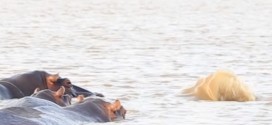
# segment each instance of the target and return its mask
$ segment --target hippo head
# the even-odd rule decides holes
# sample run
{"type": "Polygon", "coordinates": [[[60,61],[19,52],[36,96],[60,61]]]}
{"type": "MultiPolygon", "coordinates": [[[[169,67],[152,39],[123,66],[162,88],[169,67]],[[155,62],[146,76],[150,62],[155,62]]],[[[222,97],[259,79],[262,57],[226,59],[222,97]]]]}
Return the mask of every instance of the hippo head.
{"type": "Polygon", "coordinates": [[[67,78],[62,78],[58,75],[60,74],[56,74],[52,75],[48,74],[46,77],[46,82],[48,89],[55,91],[57,91],[62,85],[65,89],[64,94],[75,95],[75,94],[72,88],[72,84],[70,80],[67,78]]]}
{"type": "Polygon", "coordinates": [[[125,108],[122,106],[120,101],[118,100],[116,100],[112,103],[108,102],[103,99],[99,97],[90,97],[84,98],[84,95],[79,95],[77,98],[77,103],[76,103],[72,106],[76,111],[80,112],[85,111],[83,112],[88,112],[100,122],[108,122],[121,119],[125,119],[126,112],[127,112],[125,108]]]}
{"type": "Polygon", "coordinates": [[[65,87],[61,86],[57,91],[53,91],[48,89],[40,90],[37,88],[31,96],[34,97],[43,99],[54,102],[55,103],[61,106],[66,106],[71,105],[71,101],[72,97],[71,96],[66,94],[67,95],[64,95],[65,89],[65,87]]]}
{"type": "Polygon", "coordinates": [[[126,111],[126,109],[122,106],[120,101],[118,100],[116,100],[112,103],[102,100],[104,99],[99,98],[95,98],[89,97],[85,99],[83,99],[84,96],[79,96],[77,97],[79,103],[83,104],[87,104],[87,107],[93,109],[90,111],[94,112],[96,107],[96,110],[100,112],[96,112],[95,111],[95,115],[103,115],[100,117],[104,117],[105,119],[101,121],[108,122],[106,121],[111,121],[121,119],[125,119],[126,111]],[[92,105],[91,107],[89,106],[92,105]],[[80,97],[82,98],[78,98],[80,97]]]}
{"type": "Polygon", "coordinates": [[[67,78],[59,78],[58,80],[57,78],[56,85],[57,86],[63,86],[65,89],[65,94],[74,95],[75,95],[75,93],[73,89],[73,87],[71,81],[67,78]]]}

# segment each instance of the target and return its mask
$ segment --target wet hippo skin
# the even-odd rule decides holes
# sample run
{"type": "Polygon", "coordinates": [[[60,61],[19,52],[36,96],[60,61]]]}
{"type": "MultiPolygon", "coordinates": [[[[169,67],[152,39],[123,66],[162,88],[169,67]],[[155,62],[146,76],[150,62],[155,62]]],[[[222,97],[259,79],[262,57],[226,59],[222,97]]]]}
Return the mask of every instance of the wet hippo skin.
{"type": "MultiPolygon", "coordinates": [[[[19,124],[34,125],[45,125],[49,124],[58,125],[77,125],[88,122],[110,122],[116,120],[120,118],[125,118],[126,111],[121,104],[119,100],[116,100],[112,103],[107,102],[102,99],[93,97],[89,97],[74,104],[66,107],[62,107],[51,101],[45,100],[49,98],[42,97],[34,95],[34,96],[25,97],[15,101],[18,102],[12,104],[8,104],[4,109],[0,109],[0,125],[15,125],[19,124]]],[[[54,92],[50,94],[54,97],[54,92]]],[[[40,92],[45,92],[44,90],[40,92]]]]}
{"type": "Polygon", "coordinates": [[[62,85],[57,91],[53,91],[48,89],[40,90],[36,89],[32,95],[30,96],[25,97],[18,99],[9,101],[8,104],[9,105],[4,105],[5,108],[10,107],[34,107],[46,105],[49,106],[57,106],[55,105],[64,106],[70,106],[71,104],[72,97],[70,95],[66,94],[64,94],[65,89],[62,85]]]}
{"type": "Polygon", "coordinates": [[[47,100],[52,102],[60,106],[67,106],[71,105],[72,96],[68,95],[69,94],[64,94],[65,92],[65,87],[61,86],[57,91],[54,91],[47,89],[42,90],[36,89],[32,95],[30,96],[34,97],[47,100]]]}
{"type": "Polygon", "coordinates": [[[107,102],[102,99],[98,98],[88,97],[85,99],[75,104],[70,106],[64,107],[64,110],[68,110],[74,112],[78,117],[88,119],[87,121],[92,122],[110,122],[119,119],[125,119],[126,110],[125,109],[121,104],[122,103],[118,100],[116,100],[112,103],[107,102]]]}
{"type": "Polygon", "coordinates": [[[33,72],[29,72],[22,74],[15,75],[9,78],[7,78],[0,80],[0,95],[2,95],[2,99],[19,98],[21,98],[25,96],[29,96],[33,93],[36,88],[45,89],[57,90],[60,86],[57,85],[56,82],[59,77],[58,74],[53,75],[48,73],[44,71],[31,71],[33,72]]]}
{"type": "Polygon", "coordinates": [[[83,94],[86,96],[95,95],[95,94],[87,90],[77,86],[73,85],[72,84],[69,79],[65,78],[61,78],[58,74],[50,74],[44,71],[31,71],[33,72],[29,72],[12,76],[12,77],[0,80],[0,99],[5,99],[20,98],[31,95],[36,88],[38,88],[41,90],[45,89],[49,89],[54,91],[59,90],[60,86],[64,86],[65,88],[65,94],[69,94],[75,97],[79,94],[83,94]]]}
{"type": "MultiPolygon", "coordinates": [[[[43,114],[45,109],[50,110],[55,110],[56,108],[56,111],[61,108],[58,106],[67,106],[71,104],[71,98],[66,98],[66,95],[64,95],[65,88],[62,86],[59,90],[55,91],[54,91],[47,89],[38,91],[36,88],[36,91],[30,96],[29,96],[16,100],[12,100],[6,105],[4,105],[4,109],[0,109],[0,125],[20,125],[18,124],[27,125],[35,125],[46,124],[46,122],[44,122],[45,118],[42,117],[43,114]]],[[[51,121],[52,124],[57,124],[57,122],[55,122],[51,121]]]]}

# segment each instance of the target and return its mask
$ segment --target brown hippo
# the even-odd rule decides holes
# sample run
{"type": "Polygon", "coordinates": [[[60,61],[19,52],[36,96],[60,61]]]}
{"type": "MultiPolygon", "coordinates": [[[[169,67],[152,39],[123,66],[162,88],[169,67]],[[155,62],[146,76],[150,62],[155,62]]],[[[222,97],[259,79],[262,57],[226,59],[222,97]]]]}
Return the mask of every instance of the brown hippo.
{"type": "Polygon", "coordinates": [[[55,103],[61,106],[66,106],[71,105],[71,103],[72,97],[69,95],[68,94],[64,95],[65,91],[65,87],[61,86],[58,91],[54,91],[47,89],[42,90],[36,89],[35,92],[30,96],[34,97],[47,100],[55,103]]]}
{"type": "MultiPolygon", "coordinates": [[[[60,125],[77,125],[88,122],[109,122],[115,120],[119,118],[125,118],[126,111],[121,104],[119,100],[115,100],[115,102],[111,103],[105,101],[99,98],[92,97],[88,97],[85,99],[80,98],[79,102],[72,105],[71,106],[61,107],[55,104],[54,101],[50,101],[46,100],[45,96],[36,96],[39,94],[34,94],[33,97],[27,97],[21,98],[22,102],[16,102],[15,106],[10,104],[6,107],[0,110],[0,125],[15,125],[19,124],[36,125],[45,125],[49,124],[60,125]],[[30,104],[29,102],[34,103],[36,104],[30,104]]],[[[48,94],[55,98],[54,94],[56,94],[59,92],[53,93],[48,94]]],[[[39,91],[39,93],[43,92],[47,91],[39,91]]],[[[61,89],[57,91],[62,91],[61,89]]]]}
{"type": "MultiPolygon", "coordinates": [[[[44,124],[41,118],[43,117],[39,116],[43,114],[43,110],[36,110],[42,107],[46,107],[48,111],[50,109],[52,110],[59,109],[59,106],[67,106],[71,104],[71,100],[72,98],[64,94],[65,89],[62,85],[62,87],[56,91],[52,91],[48,89],[43,90],[39,91],[36,89],[33,95],[29,96],[16,100],[12,100],[2,109],[0,109],[0,125],[15,125],[19,124],[32,125],[37,125],[44,124]]],[[[45,125],[47,123],[45,122],[44,122],[45,125]]]]}
{"type": "Polygon", "coordinates": [[[88,119],[90,119],[86,121],[99,122],[108,122],[113,121],[120,118],[126,119],[125,118],[126,111],[119,100],[116,100],[112,103],[107,102],[100,98],[97,98],[89,97],[85,99],[81,101],[81,100],[77,103],[73,105],[65,107],[64,106],[64,110],[67,110],[75,112],[77,115],[77,116],[88,119]]]}
{"type": "MultiPolygon", "coordinates": [[[[7,78],[0,80],[0,99],[23,98],[21,97],[30,96],[36,88],[38,88],[42,90],[45,89],[49,89],[54,91],[59,90],[60,86],[64,86],[65,88],[65,94],[69,94],[75,97],[79,94],[83,94],[86,96],[95,95],[95,94],[87,90],[77,86],[71,84],[70,80],[66,78],[62,78],[57,74],[50,74],[44,71],[31,71],[33,72],[29,72],[21,74],[16,75],[9,78],[7,78]]],[[[98,94],[99,97],[99,95],[103,96],[102,94],[98,94]]]]}
{"type": "Polygon", "coordinates": [[[48,89],[40,90],[36,89],[34,93],[30,96],[25,97],[15,100],[10,101],[8,105],[4,106],[5,107],[33,107],[45,105],[51,105],[55,106],[57,103],[57,105],[62,106],[67,106],[71,105],[71,102],[72,98],[70,95],[66,94],[64,94],[65,89],[62,85],[57,91],[53,91],[48,89]],[[53,104],[54,102],[55,104],[53,104]]]}

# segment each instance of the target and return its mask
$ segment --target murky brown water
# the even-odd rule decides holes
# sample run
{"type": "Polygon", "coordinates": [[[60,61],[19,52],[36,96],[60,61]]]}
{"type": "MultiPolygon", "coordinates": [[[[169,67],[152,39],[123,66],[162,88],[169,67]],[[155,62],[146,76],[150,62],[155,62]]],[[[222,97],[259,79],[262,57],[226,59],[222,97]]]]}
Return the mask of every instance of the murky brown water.
{"type": "Polygon", "coordinates": [[[229,69],[233,71],[251,86],[258,96],[272,96],[271,88],[272,84],[272,60],[271,56],[272,50],[272,20],[271,16],[272,10],[272,2],[264,0],[257,1],[243,0],[230,0],[226,1],[220,0],[137,0],[83,0],[75,1],[71,0],[61,1],[50,0],[46,1],[36,0],[0,0],[0,78],[8,77],[12,75],[38,69],[54,73],[58,72],[63,76],[69,77],[75,84],[85,87],[90,90],[103,93],[110,99],[119,98],[128,110],[127,120],[105,124],[145,125],[156,124],[209,124],[272,124],[272,106],[268,101],[248,102],[244,103],[234,102],[217,102],[195,101],[181,94],[182,89],[195,83],[198,77],[206,75],[218,69],[229,69]]]}

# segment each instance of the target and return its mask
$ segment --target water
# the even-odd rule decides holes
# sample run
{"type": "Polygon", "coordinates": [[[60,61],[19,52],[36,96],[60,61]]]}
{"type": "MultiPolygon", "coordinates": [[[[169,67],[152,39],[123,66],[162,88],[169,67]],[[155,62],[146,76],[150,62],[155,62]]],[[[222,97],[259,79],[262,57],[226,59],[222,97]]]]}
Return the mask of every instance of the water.
{"type": "Polygon", "coordinates": [[[255,1],[251,0],[138,0],[131,1],[123,0],[85,0],[75,1],[71,0],[61,1],[50,0],[46,1],[36,0],[1,0],[0,9],[0,79],[16,74],[38,69],[54,73],[59,72],[61,76],[68,77],[75,84],[96,92],[102,92],[109,100],[119,98],[124,106],[128,111],[126,120],[106,124],[142,125],[159,124],[260,124],[272,124],[271,101],[247,102],[243,103],[235,102],[218,102],[196,101],[188,97],[182,96],[181,92],[184,88],[194,84],[200,76],[204,76],[218,69],[228,69],[233,71],[253,89],[257,95],[266,96],[271,96],[272,66],[271,50],[272,44],[272,27],[271,22],[272,2],[264,0],[255,1]]]}

